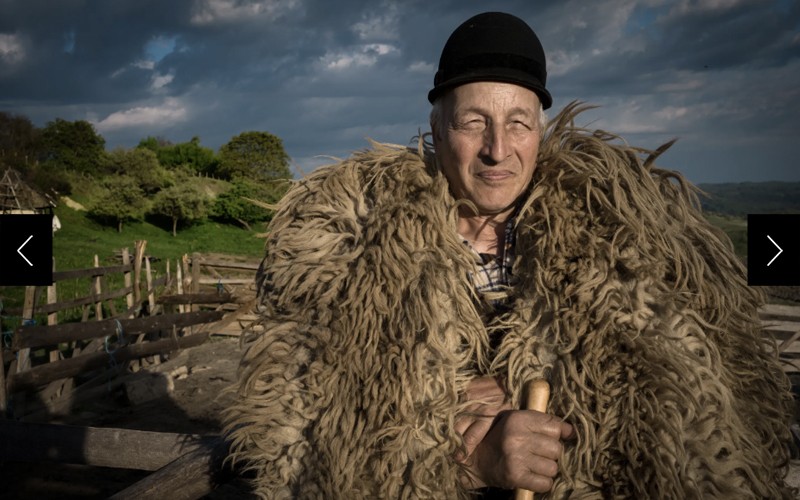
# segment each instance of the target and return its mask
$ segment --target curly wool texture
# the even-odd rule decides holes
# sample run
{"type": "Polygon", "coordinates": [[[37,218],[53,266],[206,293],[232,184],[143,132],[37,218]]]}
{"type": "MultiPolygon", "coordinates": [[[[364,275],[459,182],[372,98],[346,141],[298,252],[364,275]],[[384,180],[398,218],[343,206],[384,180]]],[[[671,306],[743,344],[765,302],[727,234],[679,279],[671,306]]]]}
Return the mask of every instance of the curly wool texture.
{"type": "Polygon", "coordinates": [[[452,457],[464,444],[452,427],[465,406],[460,399],[472,378],[503,374],[515,406],[527,380],[547,375],[553,385],[549,411],[576,425],[578,440],[567,442],[549,498],[725,499],[794,498],[796,493],[784,483],[791,445],[789,384],[776,359],[765,351],[756,309],[765,299],[760,289],[746,287],[745,271],[725,234],[703,221],[693,188],[677,173],[656,168],[652,161],[670,145],[653,152],[611,143],[615,135],[575,128],[573,120],[584,108],[573,102],[549,124],[532,185],[517,222],[517,258],[514,271],[521,280],[511,293],[511,310],[484,326],[485,303],[472,292],[466,275],[475,265],[456,233],[456,203],[430,149],[421,140],[418,150],[381,144],[337,164],[319,169],[292,188],[279,205],[259,278],[265,333],[254,335],[242,362],[237,403],[226,412],[226,432],[233,445],[231,457],[255,471],[257,492],[264,499],[471,498],[458,479],[463,472],[452,457]],[[489,347],[492,334],[502,334],[499,346],[489,347]]]}

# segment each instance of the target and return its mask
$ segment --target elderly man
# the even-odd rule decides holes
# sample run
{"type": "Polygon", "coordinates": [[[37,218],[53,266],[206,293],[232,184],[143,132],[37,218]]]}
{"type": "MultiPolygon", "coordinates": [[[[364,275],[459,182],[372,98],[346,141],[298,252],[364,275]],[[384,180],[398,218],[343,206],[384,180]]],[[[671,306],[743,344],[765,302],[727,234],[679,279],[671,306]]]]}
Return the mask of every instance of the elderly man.
{"type": "Polygon", "coordinates": [[[553,498],[793,498],[782,477],[789,458],[791,397],[786,376],[763,346],[756,311],[765,298],[760,290],[747,288],[743,269],[725,236],[702,220],[690,185],[678,174],[652,165],[665,146],[642,160],[643,150],[610,143],[614,136],[575,128],[572,121],[581,108],[571,104],[551,122],[546,136],[543,109],[550,107],[543,50],[534,33],[520,18],[488,12],[469,19],[452,34],[443,51],[431,99],[432,146],[421,139],[416,149],[380,144],[298,182],[283,199],[272,225],[268,251],[258,279],[263,306],[263,333],[251,336],[238,389],[239,399],[226,416],[234,457],[255,470],[257,492],[262,498],[343,499],[508,497],[512,487],[547,493],[553,498]],[[547,412],[519,409],[523,384],[544,377],[553,385],[547,412]]]}

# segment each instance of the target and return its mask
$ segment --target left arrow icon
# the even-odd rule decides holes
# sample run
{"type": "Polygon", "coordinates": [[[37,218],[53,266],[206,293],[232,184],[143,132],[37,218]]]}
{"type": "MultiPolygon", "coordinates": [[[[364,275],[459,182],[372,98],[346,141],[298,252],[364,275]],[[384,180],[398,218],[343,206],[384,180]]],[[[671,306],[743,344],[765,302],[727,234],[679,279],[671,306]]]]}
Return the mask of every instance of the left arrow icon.
{"type": "Polygon", "coordinates": [[[24,254],[22,254],[21,249],[31,240],[33,235],[31,235],[17,250],[17,252],[32,268],[32,263],[26,258],[24,254]]]}

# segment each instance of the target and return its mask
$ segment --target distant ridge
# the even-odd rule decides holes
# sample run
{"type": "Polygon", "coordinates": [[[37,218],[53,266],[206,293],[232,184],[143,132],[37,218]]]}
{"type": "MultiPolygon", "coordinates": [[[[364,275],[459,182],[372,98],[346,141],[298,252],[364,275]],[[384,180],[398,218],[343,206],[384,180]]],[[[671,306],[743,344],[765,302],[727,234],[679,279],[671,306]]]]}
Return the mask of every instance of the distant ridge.
{"type": "Polygon", "coordinates": [[[704,211],[743,217],[750,213],[800,213],[800,182],[787,182],[771,181],[767,182],[723,183],[719,184],[697,184],[699,188],[709,194],[711,198],[700,197],[702,207],[704,211]]]}

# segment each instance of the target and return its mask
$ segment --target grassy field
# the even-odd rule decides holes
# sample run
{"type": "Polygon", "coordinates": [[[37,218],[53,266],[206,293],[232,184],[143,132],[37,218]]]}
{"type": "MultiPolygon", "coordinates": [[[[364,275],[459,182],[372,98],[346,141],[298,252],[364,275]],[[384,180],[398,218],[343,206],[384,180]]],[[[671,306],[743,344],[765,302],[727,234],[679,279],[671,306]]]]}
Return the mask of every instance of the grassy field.
{"type": "MultiPolygon", "coordinates": [[[[188,227],[179,226],[177,236],[171,236],[171,220],[152,218],[124,225],[120,234],[115,227],[104,226],[87,217],[86,212],[74,210],[63,204],[54,210],[62,225],[53,238],[53,253],[57,270],[67,270],[94,267],[94,255],[98,256],[100,266],[121,264],[115,257],[114,252],[126,247],[133,253],[135,239],[147,240],[146,253],[159,260],[152,263],[154,278],[165,275],[168,258],[171,264],[171,272],[175,274],[175,263],[180,261],[182,255],[194,252],[231,254],[247,257],[262,257],[264,252],[264,238],[257,238],[253,235],[263,230],[260,224],[253,225],[253,231],[214,220],[206,219],[188,227]]],[[[90,290],[90,278],[59,281],[57,287],[59,301],[86,296],[90,290]]],[[[20,287],[11,287],[2,291],[4,308],[21,307],[24,299],[24,289],[20,287]]],[[[59,323],[80,319],[81,308],[59,312],[59,323]]],[[[123,274],[107,275],[109,290],[124,288],[123,274]]],[[[114,300],[118,311],[125,310],[125,298],[121,297],[114,300]]],[[[10,328],[10,320],[5,319],[1,327],[5,332],[10,328]]],[[[34,318],[39,325],[46,321],[44,315],[34,318]]],[[[79,195],[74,197],[79,202],[87,201],[79,195]]],[[[106,308],[104,315],[110,314],[106,308]]]]}
{"type": "Polygon", "coordinates": [[[730,215],[704,212],[704,216],[708,222],[724,231],[732,241],[737,256],[742,257],[747,257],[747,219],[730,215]]]}

